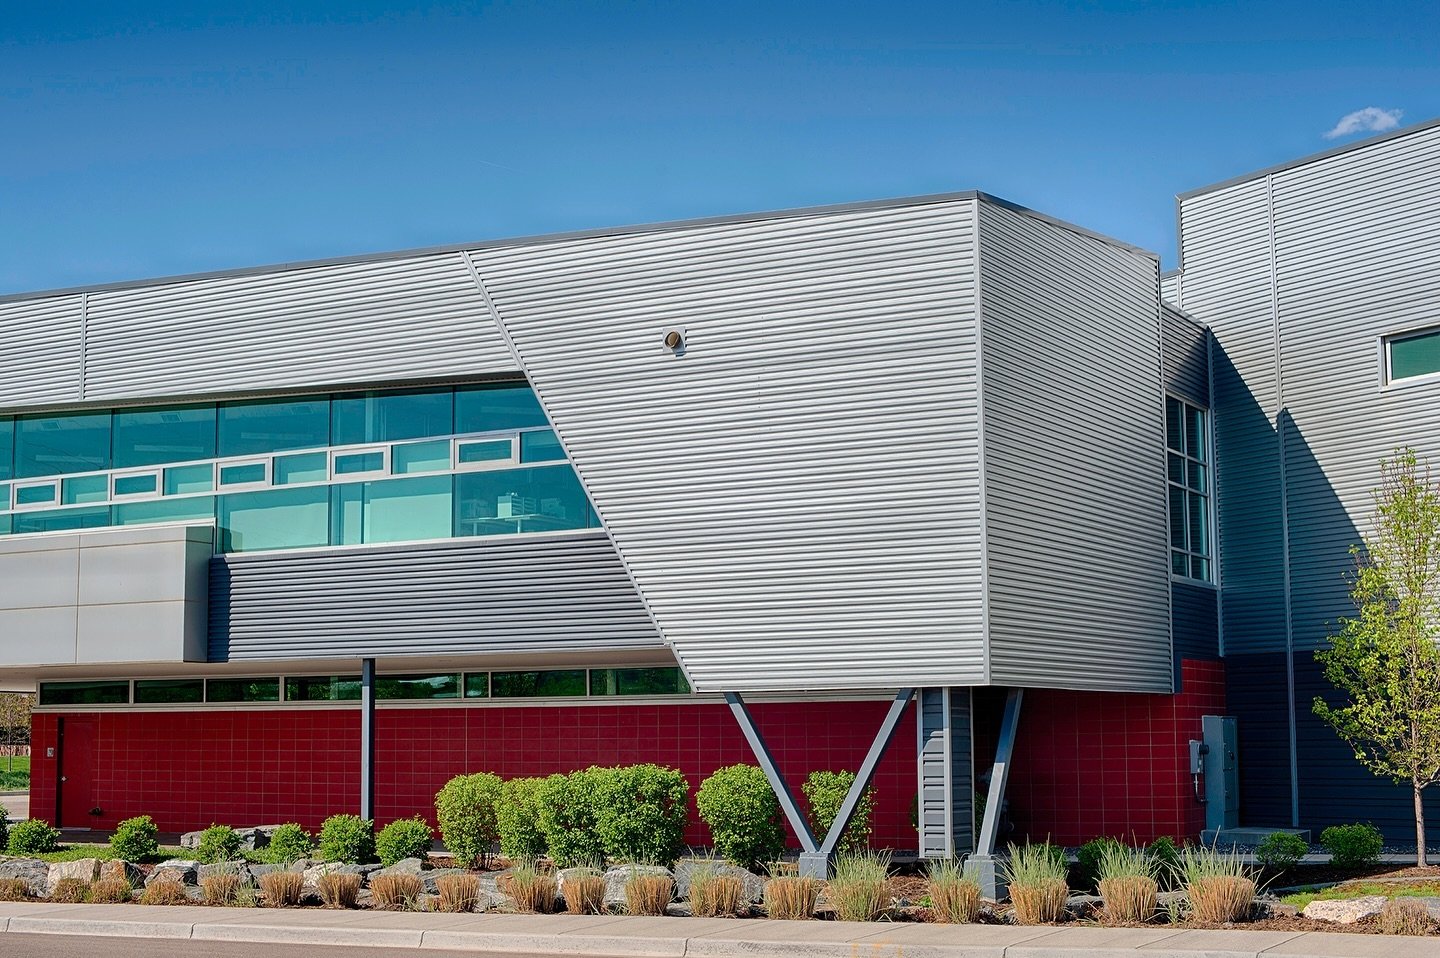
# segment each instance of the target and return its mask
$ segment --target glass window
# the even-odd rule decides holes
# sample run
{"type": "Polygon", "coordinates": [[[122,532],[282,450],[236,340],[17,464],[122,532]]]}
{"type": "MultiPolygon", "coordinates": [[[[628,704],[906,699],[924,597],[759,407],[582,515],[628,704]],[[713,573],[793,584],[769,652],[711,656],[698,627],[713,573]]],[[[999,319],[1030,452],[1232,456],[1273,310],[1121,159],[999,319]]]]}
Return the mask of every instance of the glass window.
{"type": "Polygon", "coordinates": [[[569,697],[586,695],[586,671],[582,669],[574,670],[496,672],[491,674],[492,691],[493,697],[569,697]]]}
{"type": "Polygon", "coordinates": [[[16,420],[15,457],[16,476],[23,478],[100,471],[110,468],[110,412],[21,417],[16,420]]]}
{"type": "Polygon", "coordinates": [[[13,419],[9,417],[0,417],[0,480],[10,479],[14,477],[13,460],[14,436],[14,426],[13,419]]]}
{"type": "Polygon", "coordinates": [[[380,472],[384,471],[384,452],[379,450],[359,453],[337,454],[334,458],[334,472],[337,477],[344,475],[354,475],[380,472]]]}
{"type": "Polygon", "coordinates": [[[456,495],[455,535],[472,536],[599,527],[573,469],[567,465],[535,468],[464,473],[455,477],[456,495]]]}
{"type": "Polygon", "coordinates": [[[93,681],[89,682],[43,682],[39,684],[38,702],[42,706],[71,705],[124,704],[129,702],[129,683],[125,681],[93,681]]]}
{"type": "Polygon", "coordinates": [[[453,395],[450,389],[437,390],[416,390],[338,394],[332,400],[332,444],[338,446],[450,435],[453,431],[453,395]]]}
{"type": "Polygon", "coordinates": [[[278,457],[273,462],[274,477],[273,481],[275,485],[283,485],[314,482],[323,482],[329,480],[329,454],[325,452],[317,452],[278,457]]]}
{"type": "Polygon", "coordinates": [[[11,485],[8,483],[0,483],[0,512],[8,511],[11,507],[11,485]]]}
{"type": "Polygon", "coordinates": [[[453,478],[448,475],[349,484],[332,487],[333,543],[338,545],[442,539],[451,537],[453,478]]]}
{"type": "Polygon", "coordinates": [[[286,679],[286,701],[342,701],[359,700],[361,696],[361,680],[359,676],[291,676],[286,679]]]}
{"type": "Polygon", "coordinates": [[[155,494],[157,490],[158,475],[153,473],[136,475],[120,476],[114,477],[113,494],[117,497],[155,494]]]}
{"type": "Polygon", "coordinates": [[[81,529],[107,527],[110,523],[110,509],[104,506],[17,513],[13,516],[13,530],[15,534],[57,531],[71,531],[81,529]]]}
{"type": "Polygon", "coordinates": [[[216,445],[216,407],[207,405],[136,410],[116,410],[113,419],[113,468],[126,468],[215,458],[216,445]]]}
{"type": "Polygon", "coordinates": [[[164,494],[168,496],[192,493],[205,493],[213,490],[214,468],[212,464],[173,467],[164,470],[164,494]]]}
{"type": "Polygon", "coordinates": [[[454,673],[437,675],[414,675],[376,676],[376,699],[406,699],[415,700],[460,698],[460,674],[454,673]]]}
{"type": "Polygon", "coordinates": [[[155,523],[189,521],[214,521],[214,498],[209,496],[195,496],[176,499],[153,499],[117,504],[112,507],[114,526],[155,523]]]}
{"type": "Polygon", "coordinates": [[[217,456],[222,457],[258,455],[283,450],[327,447],[330,435],[330,403],[328,397],[311,397],[223,404],[218,408],[218,435],[217,456]]]}
{"type": "Polygon", "coordinates": [[[1392,337],[1386,340],[1388,363],[1388,380],[1393,381],[1440,373],[1440,329],[1432,329],[1421,333],[1392,337]]]}
{"type": "Polygon", "coordinates": [[[535,394],[528,384],[512,382],[485,384],[457,387],[455,391],[455,431],[462,434],[549,425],[535,394]]]}
{"type": "Polygon", "coordinates": [[[135,704],[153,704],[198,703],[203,701],[204,683],[202,679],[166,679],[162,680],[139,680],[135,681],[134,700],[135,704]]]}
{"type": "Polygon", "coordinates": [[[688,694],[690,690],[681,670],[676,667],[660,667],[656,668],[596,669],[590,670],[590,689],[592,695],[663,695],[688,694]]]}
{"type": "Polygon", "coordinates": [[[458,445],[457,463],[461,465],[507,461],[512,461],[514,453],[512,439],[487,440],[463,442],[458,445]]]}
{"type": "Polygon", "coordinates": [[[1211,556],[1208,469],[1209,434],[1206,411],[1177,399],[1167,397],[1166,406],[1169,510],[1172,574],[1207,581],[1211,580],[1210,561],[1211,556]]]}
{"type": "Polygon", "coordinates": [[[12,517],[8,514],[0,515],[0,535],[8,535],[12,533],[12,517]]]}
{"type": "Polygon", "coordinates": [[[221,552],[234,552],[321,546],[328,545],[330,538],[330,488],[322,486],[225,495],[218,498],[217,521],[220,528],[221,552]]]}
{"type": "Polygon", "coordinates": [[[56,502],[56,487],[54,483],[45,483],[45,484],[17,487],[15,491],[15,502],[17,506],[38,505],[56,502]]]}
{"type": "Polygon", "coordinates": [[[553,431],[546,430],[533,432],[521,433],[520,440],[521,462],[526,463],[566,460],[565,453],[553,431]]]}
{"type": "Polygon", "coordinates": [[[257,484],[266,482],[267,467],[264,462],[227,465],[222,465],[219,470],[219,485],[224,486],[257,484]]]}
{"type": "Polygon", "coordinates": [[[449,439],[444,439],[396,446],[392,450],[392,473],[399,475],[424,472],[448,471],[451,467],[451,443],[449,439]]]}
{"type": "Polygon", "coordinates": [[[103,475],[84,476],[63,480],[61,487],[61,503],[68,505],[101,502],[106,502],[109,498],[109,476],[103,475]]]}
{"type": "Polygon", "coordinates": [[[466,698],[481,698],[489,696],[489,672],[466,673],[464,677],[464,694],[466,698]]]}
{"type": "Polygon", "coordinates": [[[206,697],[208,702],[216,703],[239,702],[275,702],[279,700],[279,678],[233,678],[211,679],[206,681],[206,697]]]}

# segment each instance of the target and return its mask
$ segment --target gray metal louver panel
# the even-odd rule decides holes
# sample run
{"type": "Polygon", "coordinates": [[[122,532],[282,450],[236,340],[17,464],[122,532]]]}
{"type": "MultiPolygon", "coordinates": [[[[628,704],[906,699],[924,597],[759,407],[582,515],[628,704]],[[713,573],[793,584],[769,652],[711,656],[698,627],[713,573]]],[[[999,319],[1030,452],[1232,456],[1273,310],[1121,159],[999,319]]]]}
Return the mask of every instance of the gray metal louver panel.
{"type": "Polygon", "coordinates": [[[971,692],[969,687],[921,689],[918,699],[919,756],[918,761],[918,808],[920,856],[926,858],[946,858],[974,851],[971,692]]]}
{"type": "Polygon", "coordinates": [[[93,292],[88,294],[85,399],[104,400],[196,394],[513,371],[514,363],[474,287],[461,253],[441,253],[402,259],[330,265],[93,292]]]}
{"type": "Polygon", "coordinates": [[[963,684],[983,679],[979,474],[975,364],[974,199],[962,198],[901,207],[841,211],[478,251],[473,256],[516,351],[653,616],[698,690],[780,690],[963,684]],[[687,333],[682,356],[663,349],[662,336],[676,327],[687,333]]]}
{"type": "Polygon", "coordinates": [[[211,564],[210,657],[212,661],[471,653],[587,652],[664,647],[609,541],[600,533],[481,541],[455,541],[364,549],[219,556],[211,564]]]}
{"type": "Polygon", "coordinates": [[[38,405],[71,402],[79,398],[82,349],[82,294],[70,294],[30,300],[0,303],[0,342],[4,343],[3,373],[0,377],[0,411],[38,405]]]}
{"type": "Polygon", "coordinates": [[[1168,692],[1173,684],[1158,277],[1154,258],[988,202],[980,203],[980,261],[989,623],[992,683],[1005,685],[1168,692]]]}
{"type": "Polygon", "coordinates": [[[1209,335],[1204,326],[1171,307],[1165,305],[1162,309],[1162,333],[1165,389],[1169,393],[1208,409],[1211,405],[1209,378],[1209,335]]]}

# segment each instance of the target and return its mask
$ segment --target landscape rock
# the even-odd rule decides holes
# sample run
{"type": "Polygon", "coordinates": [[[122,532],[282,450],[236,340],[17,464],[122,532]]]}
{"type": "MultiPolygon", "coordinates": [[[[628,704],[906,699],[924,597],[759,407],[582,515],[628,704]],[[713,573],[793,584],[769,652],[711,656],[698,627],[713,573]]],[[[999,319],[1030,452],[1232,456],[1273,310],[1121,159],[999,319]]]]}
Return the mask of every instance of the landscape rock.
{"type": "Polygon", "coordinates": [[[100,862],[97,878],[121,878],[127,880],[132,887],[140,887],[144,881],[144,873],[136,864],[126,861],[117,859],[100,862]]]}
{"type": "Polygon", "coordinates": [[[246,861],[242,859],[221,863],[203,864],[199,867],[197,875],[197,883],[213,875],[228,874],[235,874],[240,878],[242,885],[252,886],[256,883],[250,864],[246,861]]]}
{"type": "Polygon", "coordinates": [[[187,886],[198,884],[198,873],[202,863],[196,860],[174,859],[168,859],[155,867],[145,881],[147,887],[164,876],[178,881],[187,886]]]}
{"type": "Polygon", "coordinates": [[[303,873],[307,870],[318,865],[327,864],[313,859],[306,858],[302,858],[290,863],[282,869],[291,872],[303,873]]]}
{"type": "Polygon", "coordinates": [[[46,895],[49,869],[49,864],[38,859],[12,858],[0,862],[0,878],[23,878],[28,884],[32,895],[41,896],[46,895]]]}
{"type": "MultiPolygon", "coordinates": [[[[479,902],[477,906],[478,911],[502,910],[507,911],[514,909],[514,900],[499,889],[498,874],[480,875],[479,902]]],[[[560,897],[557,892],[557,899],[560,897]]]]}
{"type": "Polygon", "coordinates": [[[381,869],[379,874],[408,874],[419,875],[424,869],[425,863],[422,859],[412,857],[403,859],[390,866],[381,869]]]}
{"type": "Polygon", "coordinates": [[[182,834],[180,838],[180,847],[187,848],[197,848],[200,842],[202,831],[190,831],[182,834]]]}
{"type": "Polygon", "coordinates": [[[284,867],[274,864],[254,863],[249,865],[249,869],[252,876],[257,882],[260,877],[266,874],[285,870],[284,867]]]}
{"type": "Polygon", "coordinates": [[[440,878],[449,875],[465,874],[467,870],[458,868],[446,868],[426,871],[420,874],[424,887],[425,894],[438,895],[439,891],[438,883],[440,878]]]}
{"type": "Polygon", "coordinates": [[[625,885],[633,876],[661,876],[674,878],[673,874],[668,868],[646,865],[624,865],[611,868],[604,873],[606,885],[605,902],[607,906],[625,905],[625,885]]]}
{"type": "Polygon", "coordinates": [[[1385,896],[1367,896],[1353,899],[1327,900],[1316,899],[1305,907],[1302,913],[1305,918],[1347,924],[1352,924],[1362,919],[1379,914],[1388,900],[1385,896]]]}
{"type": "Polygon", "coordinates": [[[101,861],[95,858],[86,858],[72,861],[51,863],[49,867],[46,885],[47,894],[52,893],[61,880],[67,878],[73,878],[88,882],[94,881],[100,875],[101,861]]]}
{"type": "MultiPolygon", "coordinates": [[[[268,825],[233,829],[241,840],[240,848],[244,850],[253,850],[267,846],[278,825],[268,825]]],[[[203,831],[191,831],[181,835],[180,846],[186,848],[198,848],[203,831]]]]}
{"type": "Polygon", "coordinates": [[[720,876],[740,878],[742,884],[742,896],[747,902],[756,903],[762,901],[766,879],[747,870],[723,861],[711,861],[703,859],[682,859],[675,866],[676,898],[689,900],[690,884],[697,867],[707,867],[720,876]]]}

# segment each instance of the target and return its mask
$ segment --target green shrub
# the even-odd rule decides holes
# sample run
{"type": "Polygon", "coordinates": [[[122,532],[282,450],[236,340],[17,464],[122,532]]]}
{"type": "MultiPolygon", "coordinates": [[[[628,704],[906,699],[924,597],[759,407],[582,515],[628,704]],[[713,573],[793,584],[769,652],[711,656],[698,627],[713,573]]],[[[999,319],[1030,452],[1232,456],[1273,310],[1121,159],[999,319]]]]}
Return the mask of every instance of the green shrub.
{"type": "Polygon", "coordinates": [[[779,802],[763,771],[756,765],[739,764],[719,769],[701,783],[696,798],[699,816],[710,830],[715,851],[731,863],[753,871],[781,857],[784,851],[784,833],[779,802]]]}
{"type": "Polygon", "coordinates": [[[560,868],[604,864],[605,846],[597,831],[597,810],[602,784],[612,770],[593,767],[567,775],[555,774],[544,779],[539,790],[539,824],[544,835],[550,856],[560,868]]]}
{"type": "Polygon", "coordinates": [[[318,855],[324,861],[363,864],[371,862],[375,856],[375,843],[373,821],[347,814],[331,815],[323,822],[319,838],[318,855]]]}
{"type": "Polygon", "coordinates": [[[1181,849],[1170,836],[1159,836],[1145,848],[1146,855],[1155,864],[1155,875],[1162,890],[1173,890],[1179,883],[1179,876],[1181,849]]]}
{"type": "MultiPolygon", "coordinates": [[[[848,771],[817,771],[810,774],[801,788],[809,804],[809,821],[818,841],[822,841],[834,821],[855,778],[855,773],[848,771]]],[[[856,851],[868,848],[872,827],[874,789],[868,788],[857,804],[851,820],[839,844],[838,851],[856,851]]]]}
{"type": "Polygon", "coordinates": [[[1356,868],[1374,864],[1379,858],[1384,845],[1382,833],[1372,824],[1351,824],[1327,827],[1321,834],[1320,843],[1331,856],[1332,864],[1339,868],[1356,868]]]}
{"type": "Polygon", "coordinates": [[[49,853],[57,850],[61,835],[58,829],[52,828],[48,822],[40,819],[26,819],[18,822],[10,827],[6,847],[10,855],[28,855],[49,853]]]}
{"type": "Polygon", "coordinates": [[[1309,850],[1309,844],[1297,835],[1290,833],[1277,831],[1269,835],[1259,843],[1255,851],[1256,858],[1259,863],[1275,871],[1283,871],[1294,867],[1309,850]]]}
{"type": "Polygon", "coordinates": [[[385,826],[375,840],[375,848],[382,865],[387,867],[407,858],[426,859],[432,847],[433,833],[427,822],[417,816],[410,819],[396,820],[385,826]]]}
{"type": "Polygon", "coordinates": [[[239,834],[228,826],[213,824],[202,832],[195,852],[197,860],[208,863],[231,861],[238,857],[242,841],[239,834]]]}
{"type": "Polygon", "coordinates": [[[268,861],[287,864],[303,858],[307,858],[312,854],[314,847],[313,837],[297,823],[286,823],[277,827],[264,851],[264,856],[268,861]]]}
{"type": "Polygon", "coordinates": [[[504,781],[495,805],[495,811],[500,847],[503,854],[512,859],[534,859],[547,851],[544,834],[539,826],[539,795],[543,778],[516,778],[504,781]]]}
{"type": "Polygon", "coordinates": [[[503,784],[498,776],[487,772],[456,776],[449,780],[436,795],[435,804],[442,841],[460,865],[483,864],[498,836],[498,830],[495,806],[503,784]]]}
{"type": "Polygon", "coordinates": [[[1076,888],[1090,892],[1097,890],[1100,876],[1100,864],[1108,852],[1113,852],[1116,846],[1123,846],[1123,842],[1111,837],[1099,837],[1085,843],[1077,849],[1076,888]]]}
{"type": "Polygon", "coordinates": [[[147,815],[132,818],[119,822],[110,841],[110,846],[116,857],[129,861],[139,861],[158,854],[159,848],[157,839],[158,829],[151,817],[147,815]]]}
{"type": "Polygon", "coordinates": [[[639,764],[611,769],[599,782],[596,827],[607,854],[622,861],[651,863],[668,867],[673,865],[683,851],[689,799],[689,783],[683,773],[675,769],[653,764],[639,764]]]}

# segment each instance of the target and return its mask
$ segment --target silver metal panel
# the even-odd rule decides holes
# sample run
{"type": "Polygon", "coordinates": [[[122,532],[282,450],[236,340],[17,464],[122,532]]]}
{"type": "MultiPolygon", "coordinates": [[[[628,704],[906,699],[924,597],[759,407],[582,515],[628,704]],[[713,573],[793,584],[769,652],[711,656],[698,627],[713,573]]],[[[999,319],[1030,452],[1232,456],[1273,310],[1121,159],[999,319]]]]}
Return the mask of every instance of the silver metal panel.
{"type": "Polygon", "coordinates": [[[588,652],[665,648],[607,539],[596,532],[551,537],[449,541],[411,545],[278,553],[233,554],[214,558],[211,565],[210,660],[348,658],[422,654],[588,652]]]}
{"type": "Polygon", "coordinates": [[[1173,684],[1164,465],[1163,400],[1157,262],[1153,258],[987,203],[980,203],[980,255],[989,628],[992,683],[1005,685],[1168,692],[1173,684]]]}
{"type": "Polygon", "coordinates": [[[186,662],[205,660],[204,621],[207,593],[204,571],[212,551],[212,528],[168,525],[96,530],[76,534],[7,536],[0,539],[0,664],[37,666],[139,662],[186,662]]]}
{"type": "Polygon", "coordinates": [[[1165,391],[1204,408],[1210,408],[1209,364],[1210,348],[1208,332],[1204,326],[1175,308],[1165,305],[1161,311],[1165,391]]]}
{"type": "Polygon", "coordinates": [[[88,293],[83,396],[88,400],[114,400],[450,376],[512,371],[515,363],[485,311],[459,252],[195,280],[88,293]]]}
{"type": "Polygon", "coordinates": [[[31,406],[75,401],[79,397],[82,342],[82,294],[70,294],[23,301],[0,303],[0,342],[4,343],[4,374],[0,376],[0,412],[31,406]]]}
{"type": "Polygon", "coordinates": [[[651,613],[697,690],[782,690],[960,684],[983,680],[973,227],[974,199],[962,198],[910,206],[853,210],[476,251],[473,258],[514,347],[651,613]],[[663,335],[680,328],[687,340],[679,355],[662,348],[663,335]]]}
{"type": "Polygon", "coordinates": [[[1170,304],[1178,304],[1180,300],[1180,289],[1182,281],[1182,274],[1178,269],[1161,274],[1160,283],[1160,293],[1163,302],[1170,304]]]}
{"type": "Polygon", "coordinates": [[[918,808],[920,856],[926,858],[951,858],[971,851],[974,845],[971,698],[971,689],[962,687],[921,689],[918,698],[918,808]]]}

